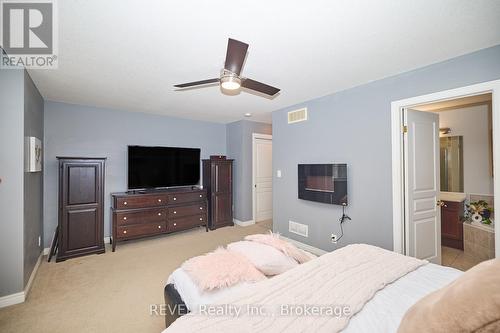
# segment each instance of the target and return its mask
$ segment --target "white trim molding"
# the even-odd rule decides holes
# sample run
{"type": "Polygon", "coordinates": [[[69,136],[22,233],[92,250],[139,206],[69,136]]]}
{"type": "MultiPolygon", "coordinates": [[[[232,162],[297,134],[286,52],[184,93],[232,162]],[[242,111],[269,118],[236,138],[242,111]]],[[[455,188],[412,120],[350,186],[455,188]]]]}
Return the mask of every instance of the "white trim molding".
{"type": "MultiPolygon", "coordinates": [[[[492,117],[493,139],[493,167],[495,175],[500,175],[500,80],[486,82],[462,87],[400,100],[391,102],[391,131],[392,153],[392,180],[393,214],[393,251],[400,253],[405,254],[405,230],[407,230],[405,225],[404,190],[404,184],[403,177],[404,173],[403,158],[403,133],[402,129],[403,123],[402,110],[405,108],[411,108],[418,105],[448,100],[487,93],[492,93],[492,117]]],[[[500,177],[494,177],[494,198],[500,198],[500,177]]],[[[495,225],[495,243],[500,244],[500,228],[498,222],[495,225]]],[[[500,211],[500,200],[495,200],[494,207],[494,211],[500,211]]],[[[495,256],[500,258],[500,245],[495,246],[495,256]]]]}
{"type": "Polygon", "coordinates": [[[234,224],[238,225],[239,226],[244,227],[252,225],[256,224],[254,220],[242,221],[235,219],[233,219],[234,224]]]}
{"type": "Polygon", "coordinates": [[[31,289],[33,283],[44,255],[43,250],[39,256],[35,265],[30,275],[30,277],[24,289],[24,291],[0,297],[0,308],[1,308],[17,304],[22,303],[26,300],[31,289]]]}
{"type": "Polygon", "coordinates": [[[289,242],[295,245],[299,248],[303,250],[307,251],[316,255],[320,256],[329,252],[312,246],[295,240],[284,236],[280,235],[280,238],[289,242]]]}
{"type": "Polygon", "coordinates": [[[44,256],[43,252],[40,254],[36,263],[33,270],[32,271],[30,277],[24,290],[25,296],[26,299],[31,289],[32,284],[38,271],[39,267],[44,256]]]}
{"type": "Polygon", "coordinates": [[[0,297],[0,308],[1,308],[17,304],[22,303],[25,301],[25,291],[13,294],[0,297]]]}

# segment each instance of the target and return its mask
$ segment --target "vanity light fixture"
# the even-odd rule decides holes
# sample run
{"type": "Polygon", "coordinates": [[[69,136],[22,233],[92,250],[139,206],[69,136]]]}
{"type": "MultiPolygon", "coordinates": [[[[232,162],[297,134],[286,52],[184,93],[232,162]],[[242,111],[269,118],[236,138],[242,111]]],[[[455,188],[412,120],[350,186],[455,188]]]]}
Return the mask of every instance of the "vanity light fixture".
{"type": "Polygon", "coordinates": [[[453,131],[450,130],[452,129],[448,127],[444,128],[440,128],[439,131],[441,135],[444,135],[449,134],[453,131]]]}

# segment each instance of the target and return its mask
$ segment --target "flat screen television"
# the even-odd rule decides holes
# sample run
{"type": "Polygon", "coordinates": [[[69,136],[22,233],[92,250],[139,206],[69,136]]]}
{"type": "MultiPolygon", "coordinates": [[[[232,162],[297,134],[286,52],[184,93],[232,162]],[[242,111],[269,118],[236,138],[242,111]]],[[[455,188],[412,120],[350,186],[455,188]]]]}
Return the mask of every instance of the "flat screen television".
{"type": "Polygon", "coordinates": [[[128,146],[128,186],[129,190],[161,188],[198,185],[200,178],[200,148],[194,148],[157,147],[139,146],[128,146]]]}

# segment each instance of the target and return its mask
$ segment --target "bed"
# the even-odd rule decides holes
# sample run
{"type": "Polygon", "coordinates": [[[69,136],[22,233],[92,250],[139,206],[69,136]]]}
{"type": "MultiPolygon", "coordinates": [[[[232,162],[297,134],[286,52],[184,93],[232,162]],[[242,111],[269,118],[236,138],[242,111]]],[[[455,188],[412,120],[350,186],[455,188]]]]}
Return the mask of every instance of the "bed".
{"type": "MultiPolygon", "coordinates": [[[[357,332],[396,332],[401,320],[408,309],[424,296],[449,284],[463,273],[455,269],[436,265],[412,258],[404,257],[388,251],[364,245],[355,245],[338,252],[333,260],[321,257],[294,269],[279,276],[255,284],[241,283],[229,288],[208,292],[200,292],[196,285],[182,269],[178,269],[171,275],[165,288],[165,299],[167,304],[184,309],[184,312],[166,316],[167,327],[180,316],[189,313],[164,332],[182,332],[189,326],[189,331],[214,331],[223,332],[231,330],[232,325],[237,325],[241,331],[279,331],[283,327],[294,326],[300,331],[299,326],[305,321],[300,318],[290,319],[286,323],[281,317],[272,319],[264,318],[257,322],[250,317],[245,330],[245,321],[237,317],[238,321],[217,319],[217,326],[212,325],[214,320],[201,317],[196,312],[200,305],[235,304],[244,304],[246,299],[249,302],[266,303],[273,295],[278,290],[301,279],[296,285],[299,286],[311,281],[315,275],[307,276],[313,272],[325,276],[317,278],[318,286],[327,284],[333,275],[328,275],[332,269],[324,266],[342,267],[345,272],[356,271],[349,277],[366,282],[370,275],[366,273],[372,270],[391,271],[398,272],[387,276],[386,280],[374,281],[372,287],[367,288],[366,302],[352,302],[359,310],[346,320],[332,321],[321,323],[316,320],[312,323],[319,325],[317,330],[334,325],[330,331],[357,332]],[[381,267],[387,260],[399,260],[398,265],[381,267]],[[356,261],[363,262],[373,267],[366,266],[361,271],[356,261]],[[253,297],[262,293],[262,297],[253,297]],[[380,256],[387,256],[383,260],[380,256]]],[[[313,299],[315,295],[301,295],[308,289],[297,287],[286,291],[291,295],[282,296],[277,302],[291,302],[302,299],[313,299]]],[[[356,282],[347,280],[335,286],[344,286],[348,289],[356,288],[356,282]]],[[[337,302],[344,298],[336,296],[341,292],[335,292],[331,298],[337,302]]],[[[356,293],[356,289],[344,294],[348,295],[356,293]]],[[[320,303],[326,300],[318,298],[316,302],[320,303]]],[[[329,294],[329,289],[319,293],[329,294]]]]}

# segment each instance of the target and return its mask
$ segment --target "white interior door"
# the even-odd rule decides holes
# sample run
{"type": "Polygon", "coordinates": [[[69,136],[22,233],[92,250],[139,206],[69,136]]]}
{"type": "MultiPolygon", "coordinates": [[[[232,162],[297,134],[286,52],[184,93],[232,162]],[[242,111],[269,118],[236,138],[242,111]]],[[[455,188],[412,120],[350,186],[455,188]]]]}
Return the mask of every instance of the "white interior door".
{"type": "Polygon", "coordinates": [[[407,130],[405,137],[405,211],[406,221],[405,226],[406,254],[421,259],[426,259],[437,264],[441,264],[441,212],[437,202],[440,188],[439,137],[439,115],[434,113],[411,110],[405,110],[404,117],[407,130]]]}
{"type": "Polygon", "coordinates": [[[254,138],[254,150],[253,154],[254,166],[254,218],[256,222],[266,220],[272,218],[272,145],[272,139],[254,138]]]}

